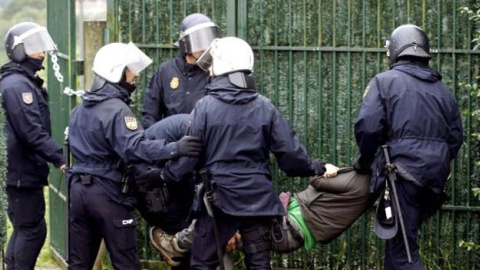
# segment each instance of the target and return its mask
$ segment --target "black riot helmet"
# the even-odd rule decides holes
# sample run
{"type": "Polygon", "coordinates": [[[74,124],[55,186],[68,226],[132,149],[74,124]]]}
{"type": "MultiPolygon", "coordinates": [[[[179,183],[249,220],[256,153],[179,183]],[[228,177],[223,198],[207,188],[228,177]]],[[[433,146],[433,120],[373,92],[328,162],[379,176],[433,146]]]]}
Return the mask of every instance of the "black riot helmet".
{"type": "Polygon", "coordinates": [[[190,54],[206,50],[214,39],[220,37],[220,31],[218,26],[207,16],[203,14],[199,13],[195,13],[189,15],[182,20],[179,26],[179,40],[174,45],[178,46],[182,54],[190,54]]]}
{"type": "Polygon", "coordinates": [[[429,51],[430,51],[429,40],[425,32],[419,27],[415,25],[410,24],[406,24],[398,27],[392,32],[390,38],[387,42],[385,47],[387,48],[387,55],[389,58],[389,64],[391,65],[398,61],[399,58],[403,56],[410,56],[416,58],[421,58],[428,61],[431,57],[429,51]]]}
{"type": "Polygon", "coordinates": [[[44,52],[56,50],[56,46],[46,28],[31,22],[24,22],[15,25],[8,30],[5,39],[5,46],[7,55],[12,61],[20,63],[26,59],[28,55],[40,52],[44,52]]]}

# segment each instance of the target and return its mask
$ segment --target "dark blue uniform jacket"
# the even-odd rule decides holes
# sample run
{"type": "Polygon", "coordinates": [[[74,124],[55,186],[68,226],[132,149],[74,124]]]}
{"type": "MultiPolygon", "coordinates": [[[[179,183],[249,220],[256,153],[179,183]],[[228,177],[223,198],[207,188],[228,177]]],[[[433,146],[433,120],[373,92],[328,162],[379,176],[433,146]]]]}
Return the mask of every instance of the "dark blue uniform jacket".
{"type": "MultiPolygon", "coordinates": [[[[217,187],[215,204],[225,213],[238,216],[266,216],[283,215],[284,211],[280,203],[272,182],[270,170],[270,150],[275,156],[279,167],[290,176],[311,176],[315,174],[315,167],[309,158],[305,149],[301,144],[297,135],[269,100],[252,89],[238,89],[230,83],[227,77],[219,77],[207,86],[208,95],[197,103],[192,114],[192,123],[188,133],[203,140],[205,147],[202,158],[198,163],[199,168],[206,167],[211,175],[211,180],[215,182],[217,187]]],[[[167,181],[177,181],[197,167],[197,160],[191,157],[182,157],[167,163],[163,174],[167,181]]]]}
{"type": "Polygon", "coordinates": [[[2,67],[1,74],[1,86],[2,104],[6,114],[5,129],[7,140],[7,155],[8,159],[7,180],[7,185],[21,187],[41,187],[48,184],[48,176],[49,170],[47,162],[52,162],[57,168],[64,164],[62,149],[59,144],[52,139],[51,134],[50,116],[47,91],[42,87],[43,81],[39,77],[35,77],[36,70],[30,66],[29,61],[20,64],[13,62],[9,62],[2,67]]]}
{"type": "Polygon", "coordinates": [[[181,139],[186,133],[188,126],[188,124],[191,118],[189,114],[176,114],[178,115],[173,115],[166,118],[161,121],[156,123],[145,130],[145,134],[148,139],[164,139],[168,142],[175,142],[181,139]]]}
{"type": "Polygon", "coordinates": [[[113,200],[125,204],[131,204],[131,202],[125,202],[125,198],[121,193],[121,187],[120,183],[125,169],[126,164],[141,162],[153,163],[154,161],[177,157],[177,149],[175,143],[166,144],[164,140],[147,140],[144,135],[144,131],[141,125],[137,122],[134,114],[128,105],[130,101],[128,91],[117,84],[113,84],[106,82],[101,88],[87,93],[83,96],[83,103],[73,109],[69,124],[69,145],[76,162],[72,169],[72,174],[88,174],[96,176],[102,179],[99,184],[103,186],[113,200]]]}
{"type": "Polygon", "coordinates": [[[441,192],[450,172],[450,162],[456,156],[463,141],[461,117],[454,97],[441,82],[441,76],[438,72],[427,67],[411,64],[400,64],[383,73],[377,75],[369,82],[358,117],[355,124],[355,134],[360,154],[359,164],[364,167],[372,164],[371,168],[373,172],[372,188],[378,189],[385,178],[381,171],[385,164],[383,152],[379,152],[373,163],[374,158],[380,146],[387,143],[390,147],[391,162],[397,165],[405,178],[427,187],[437,193],[441,192]]]}
{"type": "Polygon", "coordinates": [[[179,56],[161,64],[159,68],[151,79],[148,86],[145,91],[143,107],[142,112],[144,128],[148,128],[158,121],[168,116],[183,113],[190,113],[198,100],[205,96],[205,87],[208,82],[208,72],[203,71],[196,65],[187,64],[183,56],[179,56]]]}
{"type": "MultiPolygon", "coordinates": [[[[191,118],[190,114],[176,114],[163,119],[157,122],[145,130],[145,137],[150,140],[157,140],[161,139],[168,143],[175,142],[181,139],[186,133],[188,126],[189,122],[191,118]]],[[[135,173],[140,174],[144,173],[149,169],[153,167],[161,168],[171,157],[168,157],[168,159],[162,160],[157,160],[154,164],[142,163],[135,165],[135,173]]]]}

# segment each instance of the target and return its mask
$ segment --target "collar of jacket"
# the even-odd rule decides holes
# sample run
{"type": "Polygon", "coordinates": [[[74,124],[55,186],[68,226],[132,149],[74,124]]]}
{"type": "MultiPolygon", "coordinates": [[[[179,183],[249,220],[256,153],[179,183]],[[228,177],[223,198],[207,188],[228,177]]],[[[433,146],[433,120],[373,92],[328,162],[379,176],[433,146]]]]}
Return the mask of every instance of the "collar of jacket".
{"type": "Polygon", "coordinates": [[[201,73],[207,73],[207,72],[202,70],[198,65],[190,64],[186,62],[185,57],[184,55],[180,55],[175,58],[175,63],[178,68],[182,73],[183,76],[189,76],[190,74],[201,73]]]}
{"type": "Polygon", "coordinates": [[[33,64],[27,61],[23,61],[22,63],[12,62],[14,61],[9,61],[4,65],[2,66],[1,71],[2,76],[7,76],[10,74],[17,73],[21,73],[33,80],[35,79],[35,75],[37,72],[33,66],[33,64]]]}
{"type": "Polygon", "coordinates": [[[259,95],[256,90],[251,88],[245,89],[237,87],[230,82],[228,76],[223,75],[221,76],[212,78],[211,83],[206,86],[206,90],[208,95],[212,96],[227,103],[234,104],[245,104],[250,102],[256,99],[259,95]]]}
{"type": "Polygon", "coordinates": [[[106,82],[99,88],[89,92],[85,93],[83,97],[82,97],[84,102],[86,106],[92,105],[105,100],[114,98],[118,98],[125,102],[128,106],[131,103],[130,94],[127,89],[124,88],[117,84],[104,81],[106,82]]]}
{"type": "Polygon", "coordinates": [[[33,81],[38,85],[41,81],[40,87],[43,84],[43,80],[41,79],[37,76],[35,76],[36,72],[36,69],[35,69],[33,64],[27,61],[23,61],[22,63],[12,62],[14,61],[9,61],[1,67],[1,71],[0,74],[3,76],[7,76],[11,74],[20,73],[24,75],[33,81]]]}

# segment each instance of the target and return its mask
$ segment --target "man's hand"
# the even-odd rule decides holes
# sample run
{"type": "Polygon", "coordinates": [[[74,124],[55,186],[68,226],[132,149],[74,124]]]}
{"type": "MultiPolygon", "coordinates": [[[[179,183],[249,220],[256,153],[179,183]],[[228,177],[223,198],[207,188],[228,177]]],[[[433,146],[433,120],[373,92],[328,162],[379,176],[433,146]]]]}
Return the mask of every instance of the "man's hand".
{"type": "Polygon", "coordinates": [[[65,173],[67,168],[66,164],[64,164],[60,166],[59,168],[63,174],[64,173],[65,173]]]}
{"type": "Polygon", "coordinates": [[[326,171],[323,175],[324,178],[331,178],[337,176],[337,175],[339,168],[336,166],[332,164],[327,164],[325,165],[326,171]]]}
{"type": "Polygon", "coordinates": [[[237,245],[242,241],[241,236],[238,232],[233,236],[232,236],[228,242],[226,247],[226,251],[227,253],[231,253],[237,249],[237,245]]]}
{"type": "Polygon", "coordinates": [[[179,156],[198,156],[202,149],[202,143],[197,137],[189,136],[185,136],[176,142],[177,150],[179,156]]]}
{"type": "Polygon", "coordinates": [[[365,162],[365,160],[360,154],[355,160],[353,164],[353,167],[356,172],[362,174],[371,174],[370,163],[371,162],[365,162]]]}

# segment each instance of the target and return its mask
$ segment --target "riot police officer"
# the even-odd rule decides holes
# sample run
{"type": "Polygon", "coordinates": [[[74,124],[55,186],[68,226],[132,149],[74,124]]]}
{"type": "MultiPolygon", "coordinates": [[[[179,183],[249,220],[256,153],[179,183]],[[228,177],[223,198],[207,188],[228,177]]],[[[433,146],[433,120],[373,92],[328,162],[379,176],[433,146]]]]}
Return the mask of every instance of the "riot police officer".
{"type": "Polygon", "coordinates": [[[6,188],[8,199],[8,216],[14,228],[8,244],[5,260],[9,269],[33,269],[46,237],[45,206],[43,187],[48,185],[48,179],[49,170],[47,161],[64,171],[65,165],[61,146],[51,138],[51,125],[47,91],[43,87],[43,80],[35,74],[43,68],[42,64],[47,51],[54,51],[56,47],[46,28],[32,22],[24,22],[11,27],[5,38],[6,53],[10,61],[1,67],[1,87],[2,105],[6,115],[4,128],[7,139],[7,156],[8,162],[6,188]]]}
{"type": "Polygon", "coordinates": [[[189,15],[182,20],[179,26],[179,39],[174,45],[180,48],[180,55],[166,62],[162,63],[150,81],[148,86],[145,91],[142,113],[143,118],[142,123],[146,129],[156,122],[168,116],[181,113],[190,113],[197,101],[205,95],[205,90],[204,88],[208,81],[209,74],[197,66],[196,61],[203,52],[210,44],[212,40],[220,36],[220,31],[218,27],[210,18],[203,14],[197,13],[189,15]]]}
{"type": "Polygon", "coordinates": [[[212,79],[207,86],[207,95],[197,103],[192,113],[192,122],[187,134],[194,134],[204,141],[204,149],[200,158],[179,158],[166,164],[163,173],[165,181],[178,181],[193,170],[208,171],[204,176],[206,190],[212,195],[207,208],[213,210],[202,212],[196,224],[192,249],[191,269],[213,269],[219,265],[219,259],[229,240],[238,230],[242,237],[246,265],[248,269],[270,269],[270,259],[269,248],[266,238],[273,217],[285,214],[271,180],[269,151],[274,154],[280,168],[290,176],[309,176],[325,173],[324,163],[319,160],[310,160],[305,149],[300,143],[298,137],[271,102],[255,90],[253,74],[253,51],[245,41],[233,36],[214,40],[208,49],[198,60],[198,66],[211,71],[212,79]]]}
{"type": "Polygon", "coordinates": [[[72,154],[76,161],[71,170],[70,205],[69,222],[70,226],[69,253],[69,265],[71,269],[91,269],[94,263],[101,239],[104,238],[114,269],[141,269],[136,242],[135,221],[133,210],[134,199],[128,191],[129,187],[128,165],[137,162],[153,162],[183,155],[197,155],[201,148],[199,141],[191,137],[184,137],[178,141],[166,144],[165,140],[149,140],[145,138],[143,128],[137,121],[133,112],[129,107],[130,95],[135,89],[135,82],[140,72],[150,64],[151,60],[133,44],[112,43],[104,46],[97,53],[94,60],[93,71],[96,75],[91,90],[82,97],[83,102],[73,109],[69,124],[69,144],[72,154]]]}
{"type": "Polygon", "coordinates": [[[390,69],[377,75],[368,83],[355,126],[355,135],[360,155],[354,165],[356,170],[362,172],[375,171],[371,180],[371,188],[375,200],[386,185],[385,156],[381,152],[377,154],[378,148],[386,143],[389,147],[391,163],[395,164],[398,172],[395,186],[405,226],[407,245],[404,245],[403,235],[399,230],[394,237],[386,242],[384,269],[425,269],[419,255],[419,247],[417,243],[418,230],[424,220],[441,206],[445,183],[450,172],[450,163],[456,156],[462,143],[462,126],[460,113],[455,98],[441,81],[441,74],[429,67],[430,53],[429,40],[426,34],[420,27],[410,24],[400,26],[393,31],[386,45],[390,69]],[[407,244],[411,255],[411,263],[408,263],[407,244]]]}

